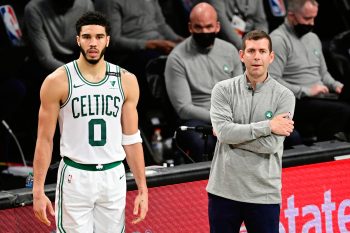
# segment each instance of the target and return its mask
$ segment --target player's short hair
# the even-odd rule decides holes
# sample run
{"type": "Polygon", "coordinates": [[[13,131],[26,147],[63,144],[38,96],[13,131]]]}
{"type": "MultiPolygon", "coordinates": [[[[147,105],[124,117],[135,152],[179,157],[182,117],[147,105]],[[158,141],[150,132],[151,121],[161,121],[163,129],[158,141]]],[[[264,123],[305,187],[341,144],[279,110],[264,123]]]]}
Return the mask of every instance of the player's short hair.
{"type": "Polygon", "coordinates": [[[96,11],[90,11],[85,13],[77,20],[76,25],[76,29],[77,35],[81,35],[80,34],[82,26],[91,25],[97,25],[105,27],[106,33],[108,35],[110,35],[110,24],[106,17],[101,13],[96,11]]]}
{"type": "Polygon", "coordinates": [[[258,40],[266,38],[269,42],[269,46],[268,46],[270,53],[272,50],[272,42],[270,37],[265,31],[261,30],[253,30],[244,35],[242,43],[242,50],[244,51],[246,47],[246,41],[249,40],[258,40]]]}

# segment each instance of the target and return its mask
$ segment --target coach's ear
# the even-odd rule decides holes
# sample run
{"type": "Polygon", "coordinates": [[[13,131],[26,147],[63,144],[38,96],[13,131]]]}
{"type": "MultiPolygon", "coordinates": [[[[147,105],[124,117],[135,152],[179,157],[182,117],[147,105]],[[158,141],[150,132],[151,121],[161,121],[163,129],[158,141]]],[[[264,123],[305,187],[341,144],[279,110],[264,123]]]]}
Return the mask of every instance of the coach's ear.
{"type": "Polygon", "coordinates": [[[269,60],[270,65],[274,60],[275,56],[275,54],[272,50],[269,55],[270,61],[269,60]]]}

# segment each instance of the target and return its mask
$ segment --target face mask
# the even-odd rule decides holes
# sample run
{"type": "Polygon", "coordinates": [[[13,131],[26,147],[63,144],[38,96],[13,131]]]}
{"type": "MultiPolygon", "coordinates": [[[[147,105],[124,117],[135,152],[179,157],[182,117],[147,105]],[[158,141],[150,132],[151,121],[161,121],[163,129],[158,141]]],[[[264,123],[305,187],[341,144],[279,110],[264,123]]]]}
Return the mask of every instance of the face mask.
{"type": "Polygon", "coordinates": [[[294,26],[294,30],[297,35],[299,38],[312,31],[314,26],[312,25],[300,24],[298,24],[294,26]]]}
{"type": "Polygon", "coordinates": [[[193,38],[197,44],[198,45],[201,47],[206,48],[212,45],[213,45],[216,35],[216,33],[214,32],[210,33],[192,33],[193,38]]]}

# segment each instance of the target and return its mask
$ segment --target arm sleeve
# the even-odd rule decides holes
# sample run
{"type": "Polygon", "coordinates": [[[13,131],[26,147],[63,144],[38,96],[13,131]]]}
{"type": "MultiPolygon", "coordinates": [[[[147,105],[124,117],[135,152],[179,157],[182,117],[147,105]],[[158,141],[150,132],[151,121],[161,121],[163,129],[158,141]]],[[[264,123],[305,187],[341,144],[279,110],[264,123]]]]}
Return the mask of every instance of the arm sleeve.
{"type": "Polygon", "coordinates": [[[38,60],[41,66],[50,71],[52,71],[64,64],[65,63],[55,58],[49,43],[49,41],[43,28],[43,20],[40,15],[35,8],[30,8],[26,7],[24,14],[24,21],[26,29],[27,36],[29,41],[32,48],[35,52],[36,57],[38,60]]]}
{"type": "Polygon", "coordinates": [[[175,41],[180,38],[180,36],[176,34],[173,30],[166,22],[161,9],[157,1],[155,6],[156,16],[156,21],[158,25],[158,29],[161,35],[163,35],[165,39],[173,41],[175,41]]]}
{"type": "Polygon", "coordinates": [[[180,118],[184,120],[191,119],[196,119],[208,122],[210,122],[209,110],[199,107],[193,105],[192,100],[190,88],[186,78],[186,71],[183,64],[181,60],[173,54],[168,57],[165,70],[165,80],[167,92],[170,100],[175,110],[180,118]]]}
{"type": "Polygon", "coordinates": [[[287,82],[283,79],[284,67],[286,66],[289,52],[289,47],[290,47],[281,36],[275,35],[271,35],[271,37],[273,48],[275,55],[274,61],[270,64],[269,68],[269,72],[271,76],[277,80],[280,83],[289,89],[294,93],[297,98],[301,98],[302,96],[309,95],[309,90],[306,88],[296,84],[292,84],[288,82],[287,82]]]}
{"type": "Polygon", "coordinates": [[[229,100],[232,95],[235,95],[235,93],[231,93],[227,90],[219,83],[215,85],[215,86],[212,92],[211,105],[210,114],[213,127],[217,135],[218,140],[222,143],[235,145],[251,141],[261,137],[268,136],[271,134],[271,131],[268,120],[264,121],[247,124],[238,124],[233,122],[235,121],[232,117],[232,111],[231,106],[234,106],[229,100]]]}
{"type": "Polygon", "coordinates": [[[225,5],[223,1],[221,0],[211,0],[207,1],[216,9],[218,15],[218,19],[220,23],[221,28],[220,33],[222,39],[227,41],[233,44],[238,50],[241,49],[242,45],[242,40],[238,34],[232,28],[230,20],[226,16],[225,9],[225,5]]]}
{"type": "MultiPolygon", "coordinates": [[[[255,153],[268,154],[273,154],[277,152],[281,147],[285,138],[284,136],[274,135],[276,134],[271,134],[271,135],[263,137],[250,141],[241,144],[233,145],[236,148],[238,148],[250,151],[255,153]]],[[[282,114],[283,113],[290,112],[292,117],[294,113],[295,102],[295,98],[293,94],[285,91],[281,97],[277,110],[275,114],[276,115],[282,114]]]]}

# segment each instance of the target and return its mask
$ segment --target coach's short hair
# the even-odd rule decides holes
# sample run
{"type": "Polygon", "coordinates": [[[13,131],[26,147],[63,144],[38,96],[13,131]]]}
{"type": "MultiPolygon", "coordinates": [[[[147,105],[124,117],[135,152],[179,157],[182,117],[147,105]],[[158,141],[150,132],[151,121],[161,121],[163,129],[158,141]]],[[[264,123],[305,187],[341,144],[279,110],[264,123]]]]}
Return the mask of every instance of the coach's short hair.
{"type": "Polygon", "coordinates": [[[272,42],[270,37],[265,31],[261,30],[254,30],[249,32],[243,37],[242,46],[242,50],[244,51],[246,47],[246,41],[249,40],[259,40],[265,38],[269,41],[269,46],[268,46],[270,53],[272,50],[272,42]]]}

